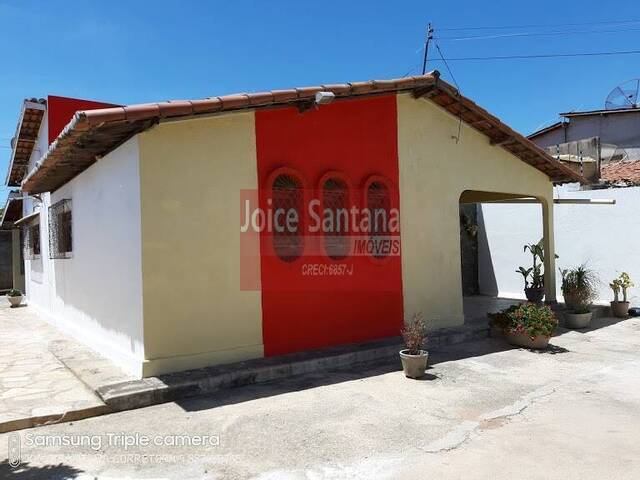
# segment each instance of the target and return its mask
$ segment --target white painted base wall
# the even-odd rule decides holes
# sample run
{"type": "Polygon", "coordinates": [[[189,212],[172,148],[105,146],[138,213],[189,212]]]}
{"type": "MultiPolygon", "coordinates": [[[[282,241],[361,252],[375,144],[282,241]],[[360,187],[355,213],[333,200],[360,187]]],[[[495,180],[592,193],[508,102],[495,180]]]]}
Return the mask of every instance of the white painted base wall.
{"type": "MultiPolygon", "coordinates": [[[[42,258],[25,262],[26,290],[29,304],[36,307],[48,321],[113,361],[131,374],[141,376],[144,359],[143,333],[139,156],[137,139],[133,138],[90,167],[57,191],[42,196],[43,202],[28,202],[40,210],[41,240],[42,258]],[[72,219],[73,257],[66,259],[49,259],[48,207],[61,199],[72,199],[72,219]]],[[[33,207],[27,206],[29,214],[33,207]]]]}
{"type": "MultiPolygon", "coordinates": [[[[555,198],[616,199],[616,205],[556,205],[554,217],[556,252],[559,256],[557,267],[562,268],[577,266],[584,263],[599,274],[601,281],[597,303],[607,303],[614,297],[608,283],[623,271],[627,271],[638,286],[630,292],[630,302],[640,304],[640,255],[637,247],[640,235],[640,187],[584,191],[576,191],[574,186],[569,185],[555,188],[555,198]]],[[[519,298],[524,298],[522,276],[514,271],[521,265],[528,267],[532,264],[530,255],[523,252],[523,244],[537,242],[542,236],[542,215],[540,206],[527,204],[482,204],[479,213],[479,284],[481,293],[519,298]]],[[[558,274],[557,284],[558,297],[561,301],[560,279],[558,274]]]]}

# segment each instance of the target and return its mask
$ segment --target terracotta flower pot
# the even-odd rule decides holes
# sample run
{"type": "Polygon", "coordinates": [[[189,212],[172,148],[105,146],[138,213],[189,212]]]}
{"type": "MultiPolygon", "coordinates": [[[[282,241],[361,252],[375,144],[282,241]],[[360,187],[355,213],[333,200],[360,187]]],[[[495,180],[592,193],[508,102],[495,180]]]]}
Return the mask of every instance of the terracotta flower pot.
{"type": "Polygon", "coordinates": [[[537,336],[532,339],[527,335],[522,333],[505,332],[505,337],[510,344],[516,346],[522,347],[530,349],[546,349],[548,345],[550,337],[541,335],[537,336]]]}
{"type": "Polygon", "coordinates": [[[541,288],[528,287],[530,288],[525,288],[525,294],[528,301],[536,303],[541,303],[544,297],[544,288],[540,287],[541,288]]]}
{"type": "Polygon", "coordinates": [[[629,302],[619,301],[610,301],[611,308],[611,312],[614,316],[619,318],[623,318],[627,316],[630,304],[629,302]]]}
{"type": "Polygon", "coordinates": [[[416,355],[409,354],[407,350],[402,350],[399,352],[405,376],[409,378],[419,378],[425,375],[428,358],[428,351],[420,350],[420,354],[416,355]]]}
{"type": "Polygon", "coordinates": [[[22,295],[18,296],[7,296],[7,298],[12,308],[19,306],[21,304],[23,297],[22,295]]]}
{"type": "Polygon", "coordinates": [[[583,313],[579,313],[565,312],[564,315],[565,323],[565,327],[571,329],[581,329],[589,327],[591,322],[592,316],[592,312],[583,313]]]}

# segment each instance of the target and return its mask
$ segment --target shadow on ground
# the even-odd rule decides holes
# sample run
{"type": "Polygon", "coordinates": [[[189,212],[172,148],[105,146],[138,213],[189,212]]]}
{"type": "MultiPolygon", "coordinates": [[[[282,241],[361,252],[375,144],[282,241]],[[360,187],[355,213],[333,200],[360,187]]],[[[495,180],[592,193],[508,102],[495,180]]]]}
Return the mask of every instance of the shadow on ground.
{"type": "Polygon", "coordinates": [[[0,461],[0,479],[30,480],[42,479],[51,480],[60,480],[77,478],[84,471],[68,465],[64,464],[37,466],[31,466],[28,462],[24,462],[15,468],[8,464],[8,460],[0,461]]]}
{"type": "MultiPolygon", "coordinates": [[[[372,363],[341,368],[334,368],[324,371],[294,376],[274,381],[226,389],[208,395],[175,400],[175,403],[186,411],[198,411],[309,389],[345,382],[359,380],[395,372],[400,372],[402,368],[399,357],[391,357],[372,363]]],[[[463,343],[441,348],[430,352],[429,361],[430,366],[425,376],[417,381],[437,381],[439,377],[437,371],[434,367],[440,363],[473,357],[477,357],[514,348],[501,339],[488,338],[479,341],[463,343]]]]}

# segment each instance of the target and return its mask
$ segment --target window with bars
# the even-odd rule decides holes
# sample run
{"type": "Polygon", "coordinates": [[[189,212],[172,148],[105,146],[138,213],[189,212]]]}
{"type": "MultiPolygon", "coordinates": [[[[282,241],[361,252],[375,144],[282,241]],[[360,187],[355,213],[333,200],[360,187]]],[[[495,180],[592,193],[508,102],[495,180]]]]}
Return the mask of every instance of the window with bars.
{"type": "Polygon", "coordinates": [[[329,211],[332,219],[332,231],[324,232],[324,247],[327,254],[332,260],[341,260],[347,257],[350,251],[349,227],[348,212],[348,197],[349,193],[347,184],[343,180],[336,178],[329,178],[322,184],[322,192],[323,212],[329,211]]]}
{"type": "Polygon", "coordinates": [[[49,207],[49,255],[51,259],[62,259],[71,258],[73,250],[72,233],[72,204],[70,199],[65,199],[57,202],[49,207]]]}
{"type": "Polygon", "coordinates": [[[24,258],[28,260],[34,260],[40,258],[41,253],[40,226],[39,220],[33,220],[23,227],[22,231],[23,233],[23,244],[24,258]]]}
{"type": "MultiPolygon", "coordinates": [[[[368,187],[366,192],[367,198],[367,206],[371,215],[370,238],[376,241],[382,237],[389,235],[389,218],[391,210],[391,201],[389,189],[382,181],[373,181],[368,187]]],[[[388,255],[385,253],[377,253],[373,255],[376,258],[383,258],[388,255]]]]}
{"type": "Polygon", "coordinates": [[[272,242],[275,253],[280,259],[286,262],[292,262],[301,256],[304,248],[303,237],[301,234],[302,226],[303,198],[303,189],[302,182],[296,176],[289,174],[279,174],[273,181],[271,190],[273,203],[274,212],[282,211],[280,223],[280,228],[273,228],[272,242]],[[286,221],[287,215],[293,215],[292,210],[296,214],[298,222],[291,226],[296,228],[288,228],[286,221]]]}

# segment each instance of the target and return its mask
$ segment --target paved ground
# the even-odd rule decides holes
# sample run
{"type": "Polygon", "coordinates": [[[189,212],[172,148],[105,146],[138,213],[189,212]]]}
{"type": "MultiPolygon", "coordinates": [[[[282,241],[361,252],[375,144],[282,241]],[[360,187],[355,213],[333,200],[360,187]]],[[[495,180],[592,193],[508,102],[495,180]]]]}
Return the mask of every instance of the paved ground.
{"type": "Polygon", "coordinates": [[[56,330],[43,323],[29,307],[10,309],[4,297],[0,297],[0,423],[27,417],[54,414],[61,414],[68,410],[95,406],[101,403],[97,397],[76,378],[49,350],[50,343],[63,337],[56,330]]]}
{"type": "Polygon", "coordinates": [[[86,348],[64,336],[60,331],[44,322],[32,307],[10,308],[4,297],[0,297],[0,431],[18,428],[25,422],[29,425],[52,421],[70,413],[88,412],[103,406],[102,401],[79,378],[80,374],[90,381],[96,378],[120,380],[131,378],[109,363],[86,348]],[[75,372],[68,368],[68,363],[80,367],[75,372]]]}
{"type": "MultiPolygon", "coordinates": [[[[509,348],[497,338],[453,347],[445,355],[437,356],[426,380],[416,381],[405,379],[395,363],[357,372],[332,372],[232,390],[210,396],[19,432],[23,463],[20,470],[11,470],[7,463],[0,464],[0,478],[180,478],[213,478],[306,479],[334,478],[559,479],[640,479],[640,319],[616,322],[602,318],[595,329],[586,333],[566,332],[552,340],[553,346],[546,354],[509,348]],[[214,443],[208,446],[169,446],[186,438],[214,443]],[[130,441],[158,443],[163,446],[121,446],[125,434],[130,441]],[[45,442],[83,442],[83,446],[33,446],[45,442]]],[[[0,435],[0,453],[5,450],[11,434],[0,435]]]]}

